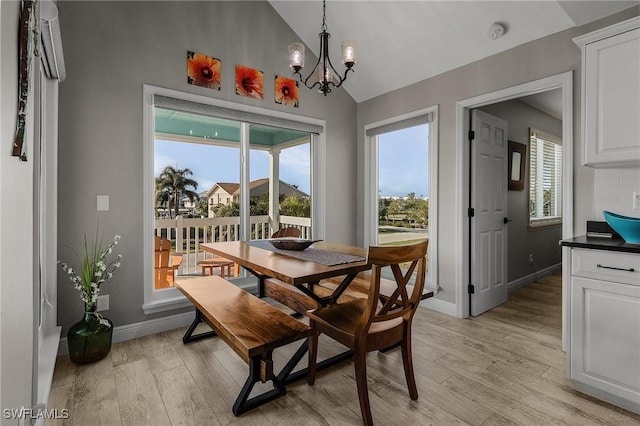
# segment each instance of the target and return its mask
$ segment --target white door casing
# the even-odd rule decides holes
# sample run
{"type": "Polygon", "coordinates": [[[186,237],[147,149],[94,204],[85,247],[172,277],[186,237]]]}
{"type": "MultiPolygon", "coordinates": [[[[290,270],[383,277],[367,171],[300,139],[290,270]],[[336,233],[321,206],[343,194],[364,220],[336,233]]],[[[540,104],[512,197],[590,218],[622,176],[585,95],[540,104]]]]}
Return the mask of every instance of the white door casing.
{"type": "Polygon", "coordinates": [[[471,283],[473,287],[471,298],[471,315],[478,315],[507,301],[508,286],[507,277],[507,226],[503,219],[508,218],[507,189],[507,122],[476,109],[472,113],[472,127],[475,137],[471,144],[472,163],[471,168],[471,206],[474,212],[471,218],[471,283]]]}

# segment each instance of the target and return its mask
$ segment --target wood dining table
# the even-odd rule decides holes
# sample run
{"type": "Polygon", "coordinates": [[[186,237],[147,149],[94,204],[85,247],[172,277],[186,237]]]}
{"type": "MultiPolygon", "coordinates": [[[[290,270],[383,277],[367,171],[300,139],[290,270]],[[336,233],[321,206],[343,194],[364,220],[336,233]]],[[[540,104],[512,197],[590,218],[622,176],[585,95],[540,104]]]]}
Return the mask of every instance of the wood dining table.
{"type": "Polygon", "coordinates": [[[344,280],[335,290],[335,295],[341,294],[358,273],[371,269],[371,265],[366,261],[366,249],[348,245],[319,242],[314,243],[312,247],[304,251],[305,259],[299,258],[303,252],[276,249],[270,246],[267,240],[248,241],[236,241],[205,243],[199,245],[206,251],[221,256],[236,263],[258,278],[258,297],[264,297],[264,280],[268,278],[276,278],[287,284],[294,286],[318,301],[323,305],[327,303],[328,299],[321,299],[311,291],[313,285],[322,280],[339,276],[345,276],[344,280]],[[326,264],[320,263],[327,258],[321,256],[327,253],[336,255],[338,259],[329,259],[335,264],[326,264]],[[313,253],[319,253],[315,262],[313,253]]]}
{"type": "MultiPolygon", "coordinates": [[[[317,242],[310,248],[301,252],[277,249],[269,244],[268,240],[259,240],[255,241],[235,241],[208,243],[200,244],[203,250],[228,259],[238,264],[258,279],[258,297],[264,297],[264,283],[266,279],[275,278],[298,289],[323,306],[329,303],[334,303],[359,273],[371,269],[371,265],[367,261],[366,249],[353,246],[323,242],[317,242]],[[313,292],[313,286],[322,280],[337,277],[343,277],[342,281],[335,288],[330,296],[320,296],[313,292]]],[[[309,341],[305,341],[282,370],[278,377],[283,383],[289,383],[307,376],[306,368],[294,372],[292,371],[307,352],[309,341]]],[[[351,357],[352,351],[346,351],[318,363],[316,370],[322,370],[351,357]]]]}

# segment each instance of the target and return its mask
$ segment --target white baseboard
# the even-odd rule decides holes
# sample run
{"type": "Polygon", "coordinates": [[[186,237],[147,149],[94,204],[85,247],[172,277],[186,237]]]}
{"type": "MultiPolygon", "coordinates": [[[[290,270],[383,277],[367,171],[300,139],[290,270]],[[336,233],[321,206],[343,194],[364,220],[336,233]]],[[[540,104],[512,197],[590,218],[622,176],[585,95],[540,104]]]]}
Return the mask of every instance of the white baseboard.
{"type": "MultiPolygon", "coordinates": [[[[193,311],[184,313],[146,321],[114,327],[112,342],[117,343],[181,327],[189,326],[195,317],[193,311]]],[[[420,302],[420,306],[452,316],[456,316],[456,306],[452,303],[433,298],[420,302]]],[[[252,276],[252,279],[238,280],[236,284],[241,288],[248,290],[256,289],[255,280],[252,276]]],[[[67,337],[60,338],[58,349],[58,356],[63,356],[68,354],[67,337]]]]}
{"type": "Polygon", "coordinates": [[[457,312],[455,303],[447,302],[431,297],[431,298],[424,300],[420,302],[420,306],[442,313],[455,317],[457,316],[456,312],[457,312]]]}
{"type": "MultiPolygon", "coordinates": [[[[174,315],[116,327],[114,327],[112,341],[114,343],[121,342],[181,327],[189,325],[194,320],[194,311],[174,315]]],[[[58,356],[68,355],[67,337],[60,338],[58,350],[58,356]]]]}
{"type": "Polygon", "coordinates": [[[562,266],[562,263],[559,263],[543,269],[528,275],[519,278],[508,283],[508,292],[514,291],[524,286],[534,282],[540,279],[553,274],[556,270],[561,270],[562,266]]]}

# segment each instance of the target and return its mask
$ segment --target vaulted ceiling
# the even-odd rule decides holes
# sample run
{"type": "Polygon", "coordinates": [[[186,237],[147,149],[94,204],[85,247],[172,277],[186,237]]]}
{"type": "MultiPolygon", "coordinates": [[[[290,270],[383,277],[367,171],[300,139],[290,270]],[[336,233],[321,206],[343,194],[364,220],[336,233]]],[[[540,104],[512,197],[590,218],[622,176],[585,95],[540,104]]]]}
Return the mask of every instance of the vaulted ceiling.
{"type": "MultiPolygon", "coordinates": [[[[358,61],[344,86],[356,102],[361,102],[545,36],[593,21],[632,7],[639,7],[639,1],[432,1],[428,0],[400,1],[331,1],[326,4],[327,26],[330,33],[330,58],[339,72],[344,68],[340,63],[340,41],[354,38],[358,44],[358,61]],[[497,21],[507,29],[503,37],[493,40],[488,36],[489,27],[497,21]]],[[[301,41],[317,56],[319,47],[318,35],[322,22],[322,2],[317,0],[269,1],[274,8],[300,38],[291,42],[301,41]]],[[[315,64],[308,58],[302,73],[305,77],[315,64]]],[[[283,54],[288,47],[282,46],[283,54]]]]}

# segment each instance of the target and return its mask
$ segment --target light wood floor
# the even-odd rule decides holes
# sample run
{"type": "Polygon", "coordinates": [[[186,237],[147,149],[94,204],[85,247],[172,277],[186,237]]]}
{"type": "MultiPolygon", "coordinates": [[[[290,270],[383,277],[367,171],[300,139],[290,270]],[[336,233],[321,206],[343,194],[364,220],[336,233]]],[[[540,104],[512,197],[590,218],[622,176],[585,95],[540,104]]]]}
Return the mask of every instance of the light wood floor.
{"type": "MultiPolygon", "coordinates": [[[[379,425],[422,425],[433,424],[456,425],[542,425],[559,424],[584,425],[639,425],[640,417],[575,391],[564,375],[564,355],[561,349],[561,277],[552,276],[510,294],[509,302],[475,319],[457,319],[425,309],[419,310],[414,321],[413,349],[419,400],[411,401],[407,392],[399,349],[386,354],[370,353],[368,359],[369,390],[374,421],[379,425]]],[[[87,426],[101,424],[126,425],[263,425],[336,425],[361,424],[352,361],[319,374],[313,388],[301,381],[288,387],[288,395],[236,418],[231,412],[231,407],[247,374],[247,366],[217,338],[210,339],[184,346],[181,341],[184,328],[113,345],[110,356],[94,365],[77,367],[64,357],[58,358],[49,408],[69,409],[68,420],[47,421],[48,425],[59,423],[87,426]]],[[[342,348],[326,339],[321,339],[319,357],[340,352],[342,348]]],[[[275,354],[278,369],[297,346],[291,344],[275,354]]]]}

